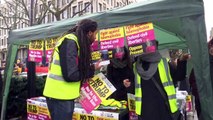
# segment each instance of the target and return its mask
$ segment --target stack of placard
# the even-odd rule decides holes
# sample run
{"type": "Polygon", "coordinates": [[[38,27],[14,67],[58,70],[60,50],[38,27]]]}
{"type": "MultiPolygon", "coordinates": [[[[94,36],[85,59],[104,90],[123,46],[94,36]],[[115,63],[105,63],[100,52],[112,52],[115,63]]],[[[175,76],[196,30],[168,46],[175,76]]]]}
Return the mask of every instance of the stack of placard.
{"type": "MultiPolygon", "coordinates": [[[[27,100],[27,120],[51,120],[50,114],[47,107],[46,100],[44,97],[35,97],[37,98],[32,98],[27,100]]],[[[73,120],[119,120],[119,112],[110,112],[104,111],[94,110],[90,113],[87,113],[83,108],[79,107],[75,107],[74,112],[72,119],[73,120]]]]}

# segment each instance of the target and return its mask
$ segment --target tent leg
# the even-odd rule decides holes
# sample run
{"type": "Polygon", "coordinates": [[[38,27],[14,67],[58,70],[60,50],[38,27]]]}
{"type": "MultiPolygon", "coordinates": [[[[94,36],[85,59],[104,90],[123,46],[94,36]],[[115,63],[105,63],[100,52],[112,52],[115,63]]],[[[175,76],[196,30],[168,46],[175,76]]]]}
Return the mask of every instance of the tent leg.
{"type": "Polygon", "coordinates": [[[5,70],[4,74],[5,72],[4,79],[4,87],[3,98],[1,112],[1,120],[5,120],[6,114],[7,102],[10,86],[11,81],[13,70],[14,65],[13,67],[16,57],[17,51],[19,46],[17,45],[9,45],[8,49],[7,58],[6,66],[5,70]]]}

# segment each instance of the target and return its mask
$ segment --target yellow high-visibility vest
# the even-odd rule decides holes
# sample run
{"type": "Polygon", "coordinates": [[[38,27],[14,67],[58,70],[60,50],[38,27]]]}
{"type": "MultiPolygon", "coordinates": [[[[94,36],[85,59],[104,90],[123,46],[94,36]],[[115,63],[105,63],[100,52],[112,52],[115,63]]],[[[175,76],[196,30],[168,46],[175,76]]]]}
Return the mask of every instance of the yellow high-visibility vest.
{"type": "MultiPolygon", "coordinates": [[[[170,110],[172,113],[176,112],[178,109],[176,97],[176,93],[170,73],[169,67],[166,59],[164,58],[159,62],[158,67],[158,68],[160,76],[161,82],[168,97],[169,102],[170,110]]],[[[136,68],[136,63],[134,63],[134,67],[135,81],[135,97],[136,113],[139,115],[141,115],[142,111],[142,93],[141,82],[141,78],[139,74],[137,73],[136,68]]]]}
{"type": "Polygon", "coordinates": [[[57,99],[65,100],[69,100],[74,99],[78,97],[79,97],[80,93],[80,79],[79,82],[66,82],[63,77],[62,72],[62,70],[60,64],[60,60],[59,51],[58,47],[62,44],[63,40],[66,38],[69,40],[74,40],[77,46],[78,50],[78,55],[79,53],[79,46],[77,37],[73,34],[69,34],[59,39],[59,40],[57,43],[53,52],[53,55],[52,60],[50,65],[48,74],[45,85],[44,92],[43,91],[44,96],[57,99]]]}

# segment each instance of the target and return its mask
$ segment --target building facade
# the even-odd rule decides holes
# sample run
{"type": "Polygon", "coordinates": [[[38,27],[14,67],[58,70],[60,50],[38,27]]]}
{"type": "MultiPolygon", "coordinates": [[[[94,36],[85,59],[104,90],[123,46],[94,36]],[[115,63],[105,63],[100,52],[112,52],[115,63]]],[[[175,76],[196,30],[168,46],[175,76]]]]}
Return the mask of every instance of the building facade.
{"type": "MultiPolygon", "coordinates": [[[[82,15],[105,11],[113,8],[120,7],[136,2],[136,0],[77,0],[73,3],[65,10],[60,14],[60,19],[65,19],[74,17],[82,15]],[[78,13],[80,12],[78,11],[84,11],[82,12],[78,13]]],[[[16,19],[15,21],[13,17],[7,18],[6,17],[6,21],[0,14],[0,61],[6,61],[7,45],[8,34],[9,30],[7,29],[1,29],[3,28],[10,27],[14,27],[14,22],[15,24],[15,29],[21,29],[25,27],[28,27],[29,21],[19,20],[16,19]],[[7,25],[4,23],[7,22],[7,25]]],[[[49,5],[50,3],[50,9],[56,7],[56,6],[60,8],[61,8],[67,5],[71,0],[49,0],[47,4],[49,5]]],[[[3,3],[1,4],[0,5],[0,12],[2,13],[6,13],[5,17],[6,16],[13,16],[14,11],[10,11],[12,10],[5,4],[7,3],[3,3]]],[[[57,21],[56,18],[51,12],[47,11],[46,15],[42,21],[42,24],[48,23],[52,22],[57,21]]],[[[27,56],[27,47],[25,46],[21,46],[19,50],[17,55],[18,59],[25,60],[27,56]]],[[[39,2],[35,4],[35,9],[36,11],[37,9],[39,14],[43,9],[44,11],[44,6],[42,2],[40,0],[39,2]]],[[[25,15],[23,15],[23,12],[20,12],[15,14],[19,16],[17,17],[22,17],[26,19],[30,19],[25,15]]],[[[25,0],[26,8],[27,6],[29,10],[30,4],[30,0],[25,0]]],[[[18,6],[15,10],[20,11],[18,6]]],[[[37,14],[36,17],[38,17],[37,14]]]]}

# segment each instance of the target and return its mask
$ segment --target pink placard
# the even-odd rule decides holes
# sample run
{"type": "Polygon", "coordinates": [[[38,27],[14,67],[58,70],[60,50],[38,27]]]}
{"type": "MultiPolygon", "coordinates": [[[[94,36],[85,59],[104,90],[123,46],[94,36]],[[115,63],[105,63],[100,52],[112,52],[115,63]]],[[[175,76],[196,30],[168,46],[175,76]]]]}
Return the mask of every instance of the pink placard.
{"type": "Polygon", "coordinates": [[[51,119],[48,115],[36,114],[28,113],[27,116],[27,120],[51,120],[51,119]]]}
{"type": "Polygon", "coordinates": [[[102,41],[100,43],[100,49],[103,50],[114,49],[118,47],[124,47],[124,38],[119,38],[115,39],[102,41]]]}
{"type": "Polygon", "coordinates": [[[127,36],[126,37],[128,46],[132,46],[140,44],[145,43],[148,41],[156,40],[155,39],[154,30],[152,30],[154,29],[143,32],[127,36]]]}
{"type": "Polygon", "coordinates": [[[95,92],[89,85],[90,84],[86,83],[82,85],[81,90],[81,96],[82,94],[80,101],[79,101],[80,103],[87,113],[89,113],[97,107],[101,102],[101,100],[95,92]]]}
{"type": "Polygon", "coordinates": [[[94,51],[95,51],[99,50],[98,45],[98,41],[94,41],[91,46],[91,50],[94,51]]]}
{"type": "Polygon", "coordinates": [[[48,50],[44,51],[46,52],[46,62],[49,63],[51,59],[52,53],[53,55],[53,50],[48,50]]]}
{"type": "Polygon", "coordinates": [[[38,62],[42,62],[42,55],[43,51],[41,50],[28,50],[28,61],[38,62]]]}

